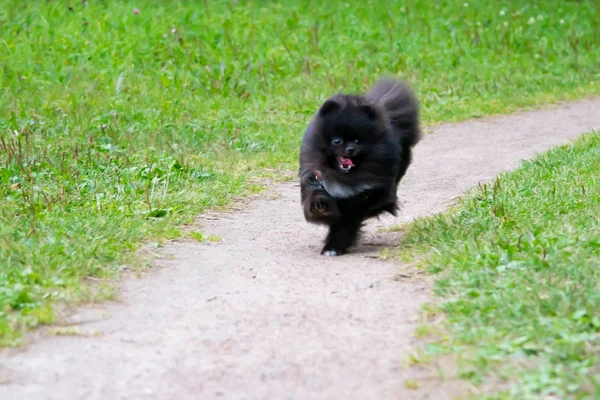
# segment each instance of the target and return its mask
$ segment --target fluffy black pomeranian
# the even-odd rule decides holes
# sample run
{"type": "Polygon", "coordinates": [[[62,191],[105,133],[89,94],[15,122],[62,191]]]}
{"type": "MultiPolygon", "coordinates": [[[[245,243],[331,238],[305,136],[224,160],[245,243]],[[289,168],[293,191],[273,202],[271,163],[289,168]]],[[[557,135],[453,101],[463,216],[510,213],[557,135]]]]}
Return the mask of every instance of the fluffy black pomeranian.
{"type": "Polygon", "coordinates": [[[338,94],[330,97],[319,109],[306,130],[300,150],[300,168],[301,198],[305,219],[309,222],[330,226],[321,254],[329,256],[343,255],[356,241],[364,220],[386,212],[397,215],[397,186],[410,165],[412,148],[420,139],[419,116],[419,104],[414,94],[407,84],[393,78],[381,78],[365,96],[338,94]]]}

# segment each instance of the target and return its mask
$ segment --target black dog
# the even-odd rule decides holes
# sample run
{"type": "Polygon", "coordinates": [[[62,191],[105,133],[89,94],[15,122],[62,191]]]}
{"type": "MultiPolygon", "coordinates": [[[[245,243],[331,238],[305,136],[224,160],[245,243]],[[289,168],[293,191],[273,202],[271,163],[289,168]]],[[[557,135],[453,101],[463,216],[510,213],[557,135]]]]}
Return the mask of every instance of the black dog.
{"type": "Polygon", "coordinates": [[[384,212],[396,215],[397,207],[397,186],[410,164],[412,148],[420,139],[419,116],[419,105],[411,89],[403,82],[390,78],[378,80],[371,91],[364,96],[338,94],[325,101],[311,121],[305,133],[300,152],[300,163],[301,197],[305,217],[308,222],[328,225],[330,229],[321,254],[330,256],[342,255],[355,242],[363,222],[384,212]]]}

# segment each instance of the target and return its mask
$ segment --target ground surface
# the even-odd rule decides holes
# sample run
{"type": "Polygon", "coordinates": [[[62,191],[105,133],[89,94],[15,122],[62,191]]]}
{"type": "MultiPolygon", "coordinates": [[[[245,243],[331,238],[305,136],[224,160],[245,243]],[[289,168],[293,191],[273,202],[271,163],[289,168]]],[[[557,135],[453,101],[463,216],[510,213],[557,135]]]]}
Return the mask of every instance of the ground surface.
{"type": "Polygon", "coordinates": [[[394,280],[392,276],[405,270],[403,266],[375,259],[376,251],[395,242],[395,233],[380,233],[377,229],[443,210],[457,195],[479,182],[489,180],[500,171],[515,168],[520,160],[600,126],[600,99],[595,98],[544,110],[438,127],[417,146],[414,163],[399,191],[403,209],[398,217],[369,222],[361,246],[352,254],[334,259],[318,256],[324,230],[304,223],[299,203],[299,188],[292,183],[274,187],[271,195],[251,202],[240,211],[202,216],[199,221],[204,233],[222,238],[220,243],[175,243],[162,250],[171,256],[159,261],[160,266],[142,279],[128,279],[123,282],[122,301],[83,310],[69,318],[71,322],[86,321],[78,327],[80,335],[36,338],[25,350],[5,350],[0,355],[0,399],[196,399],[200,398],[253,399],[380,399],[449,398],[453,391],[432,382],[416,392],[405,387],[405,379],[412,379],[418,371],[402,367],[415,342],[413,335],[420,305],[429,299],[429,281],[410,270],[394,280]]]}

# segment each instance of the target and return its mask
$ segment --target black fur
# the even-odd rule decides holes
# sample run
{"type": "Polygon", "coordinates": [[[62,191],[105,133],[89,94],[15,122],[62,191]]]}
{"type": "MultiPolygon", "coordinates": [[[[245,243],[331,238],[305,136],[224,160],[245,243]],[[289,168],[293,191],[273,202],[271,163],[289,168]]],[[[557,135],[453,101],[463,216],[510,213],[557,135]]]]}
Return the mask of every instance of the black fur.
{"type": "Polygon", "coordinates": [[[410,88],[404,83],[392,78],[385,78],[378,81],[365,96],[337,94],[325,101],[311,121],[305,133],[300,152],[300,168],[301,198],[305,217],[308,222],[328,225],[330,229],[321,254],[340,255],[356,242],[361,226],[365,220],[385,212],[395,215],[397,208],[397,186],[411,162],[412,148],[420,138],[418,103],[410,88]]]}

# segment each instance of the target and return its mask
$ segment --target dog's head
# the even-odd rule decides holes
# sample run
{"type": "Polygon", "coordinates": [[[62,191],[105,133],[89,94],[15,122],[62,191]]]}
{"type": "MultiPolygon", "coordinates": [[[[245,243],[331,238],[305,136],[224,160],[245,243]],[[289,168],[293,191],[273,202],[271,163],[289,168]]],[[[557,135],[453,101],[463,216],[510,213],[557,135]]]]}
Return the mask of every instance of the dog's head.
{"type": "Polygon", "coordinates": [[[376,107],[366,102],[362,98],[355,96],[334,96],[325,102],[318,111],[319,122],[319,131],[327,150],[327,154],[330,159],[330,164],[343,173],[347,174],[359,169],[362,161],[369,157],[376,145],[380,144],[382,132],[386,127],[382,127],[382,120],[376,107]]]}

